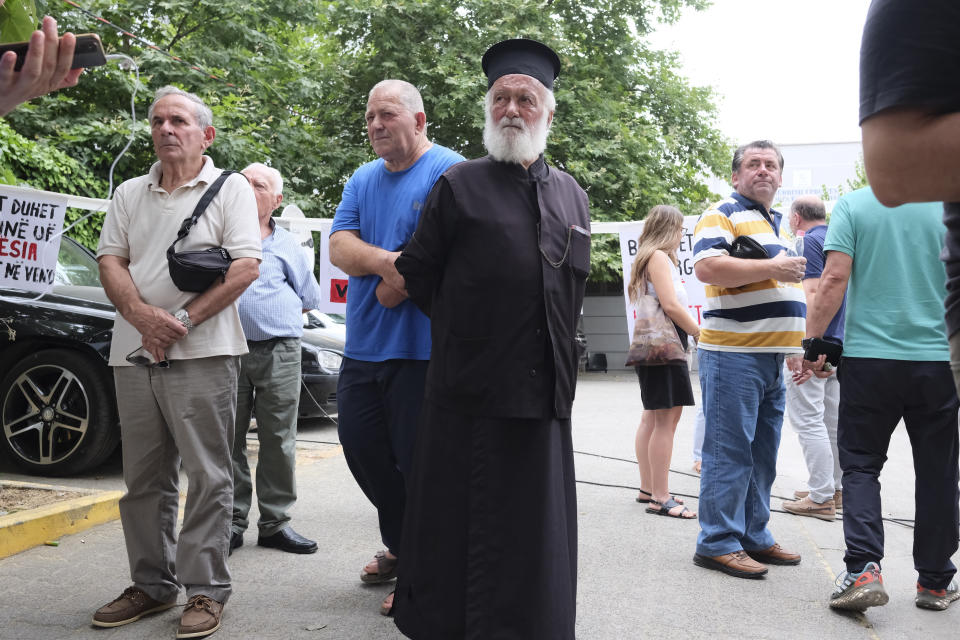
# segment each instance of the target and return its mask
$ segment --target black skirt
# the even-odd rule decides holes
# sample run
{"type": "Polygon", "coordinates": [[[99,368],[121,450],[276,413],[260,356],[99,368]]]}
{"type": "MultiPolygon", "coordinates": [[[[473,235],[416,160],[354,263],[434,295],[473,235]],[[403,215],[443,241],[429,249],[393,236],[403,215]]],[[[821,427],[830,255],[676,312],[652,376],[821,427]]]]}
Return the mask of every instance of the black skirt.
{"type": "Polygon", "coordinates": [[[642,403],[645,410],[669,409],[678,406],[691,406],[695,405],[688,365],[684,362],[673,364],[654,366],[635,366],[641,390],[642,403]]]}

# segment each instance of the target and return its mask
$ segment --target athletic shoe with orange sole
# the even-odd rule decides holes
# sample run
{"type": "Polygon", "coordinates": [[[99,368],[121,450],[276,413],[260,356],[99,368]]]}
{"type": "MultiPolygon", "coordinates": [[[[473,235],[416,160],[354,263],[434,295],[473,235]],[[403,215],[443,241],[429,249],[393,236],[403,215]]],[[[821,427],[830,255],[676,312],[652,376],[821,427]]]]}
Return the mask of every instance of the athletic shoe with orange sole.
{"type": "Polygon", "coordinates": [[[859,611],[865,611],[868,607],[885,605],[889,599],[883,585],[883,581],[879,566],[873,562],[869,562],[860,573],[845,572],[839,576],[836,582],[837,588],[831,596],[830,607],[836,609],[859,611]]]}
{"type": "Polygon", "coordinates": [[[956,580],[952,580],[946,589],[929,589],[922,587],[918,582],[915,603],[917,607],[932,610],[944,610],[954,601],[960,598],[960,589],[956,580]]]}

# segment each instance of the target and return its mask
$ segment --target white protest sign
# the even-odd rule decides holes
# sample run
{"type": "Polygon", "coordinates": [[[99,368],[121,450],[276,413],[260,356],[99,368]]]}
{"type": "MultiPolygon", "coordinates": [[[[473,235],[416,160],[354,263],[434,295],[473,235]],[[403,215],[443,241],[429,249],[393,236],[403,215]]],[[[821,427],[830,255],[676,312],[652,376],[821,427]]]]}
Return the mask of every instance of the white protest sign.
{"type": "Polygon", "coordinates": [[[67,201],[68,197],[46,192],[33,192],[0,186],[0,287],[47,293],[53,286],[67,201]]]}
{"type": "Polygon", "coordinates": [[[348,275],[329,261],[329,245],[330,225],[326,224],[320,231],[320,264],[318,280],[323,294],[322,302],[318,309],[323,312],[345,314],[348,279],[348,275]]]}
{"type": "Polygon", "coordinates": [[[299,234],[319,233],[320,239],[316,260],[319,262],[317,279],[322,293],[321,304],[316,308],[320,312],[346,314],[346,302],[348,275],[332,264],[329,259],[329,237],[333,219],[299,217],[292,211],[288,215],[288,210],[294,207],[299,211],[294,205],[288,205],[282,216],[273,219],[292,232],[299,234]]]}
{"type": "MultiPolygon", "coordinates": [[[[315,251],[314,242],[311,230],[304,226],[293,226],[289,229],[304,250],[305,254],[308,258],[311,271],[313,270],[315,261],[315,251]]],[[[286,220],[292,219],[301,220],[307,219],[302,210],[296,204],[291,204],[284,207],[280,218],[286,220]]]]}
{"type": "MultiPolygon", "coordinates": [[[[693,265],[693,238],[698,216],[685,216],[683,225],[684,233],[677,255],[681,277],[686,291],[691,315],[697,320],[698,324],[702,324],[701,314],[705,304],[705,294],[704,285],[695,277],[693,265]]],[[[619,228],[620,245],[622,259],[624,300],[627,319],[627,344],[632,339],[635,317],[635,312],[630,303],[627,288],[629,284],[631,269],[636,252],[638,238],[643,228],[644,221],[629,223],[620,223],[619,228]]]]}

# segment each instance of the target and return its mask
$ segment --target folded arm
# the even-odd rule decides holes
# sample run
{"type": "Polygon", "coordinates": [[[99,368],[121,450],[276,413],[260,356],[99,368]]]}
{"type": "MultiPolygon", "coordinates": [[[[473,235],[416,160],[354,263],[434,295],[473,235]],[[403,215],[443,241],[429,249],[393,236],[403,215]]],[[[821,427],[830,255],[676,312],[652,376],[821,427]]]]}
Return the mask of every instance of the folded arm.
{"type": "Polygon", "coordinates": [[[782,282],[800,283],[806,264],[805,258],[788,256],[784,250],[773,259],[747,259],[728,256],[714,256],[702,259],[694,265],[696,277],[702,282],[726,288],[733,288],[772,279],[782,282]]]}

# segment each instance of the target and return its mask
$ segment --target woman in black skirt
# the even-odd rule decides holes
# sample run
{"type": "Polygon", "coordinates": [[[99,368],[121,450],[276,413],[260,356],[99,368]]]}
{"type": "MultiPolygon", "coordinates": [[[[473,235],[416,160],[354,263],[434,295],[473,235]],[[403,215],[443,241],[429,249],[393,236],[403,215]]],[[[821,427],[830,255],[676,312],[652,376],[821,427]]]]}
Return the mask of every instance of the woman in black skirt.
{"type": "MultiPolygon", "coordinates": [[[[641,476],[641,489],[637,501],[648,505],[646,512],[692,520],[697,515],[669,494],[668,480],[674,435],[683,407],[695,405],[687,363],[683,362],[663,365],[636,367],[644,410],[634,443],[641,476]]],[[[686,295],[678,268],[677,252],[683,235],[683,214],[673,206],[656,205],[648,214],[640,237],[628,287],[629,300],[634,304],[645,292],[655,296],[666,315],[673,321],[681,342],[686,350],[688,336],[699,338],[699,326],[689,313],[686,295]]]]}

